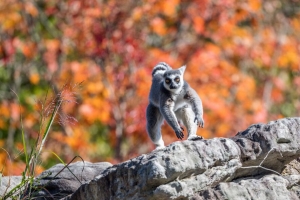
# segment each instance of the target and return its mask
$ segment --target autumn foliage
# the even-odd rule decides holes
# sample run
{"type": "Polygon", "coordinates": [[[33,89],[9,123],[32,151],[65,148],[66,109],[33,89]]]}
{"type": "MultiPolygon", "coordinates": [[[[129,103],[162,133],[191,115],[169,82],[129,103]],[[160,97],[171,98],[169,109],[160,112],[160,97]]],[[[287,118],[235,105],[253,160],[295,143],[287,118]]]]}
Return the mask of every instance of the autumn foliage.
{"type": "MultiPolygon", "coordinates": [[[[185,78],[203,100],[205,127],[197,132],[205,138],[220,137],[230,137],[254,123],[265,122],[279,118],[299,115],[300,109],[299,97],[300,91],[300,79],[299,75],[300,61],[299,53],[300,49],[300,1],[268,0],[221,0],[217,1],[199,0],[186,1],[174,0],[163,1],[155,0],[131,1],[105,0],[64,0],[39,1],[1,0],[0,5],[0,162],[0,169],[5,174],[20,174],[24,166],[24,160],[22,156],[23,147],[20,134],[23,126],[28,144],[32,144],[40,128],[41,116],[46,117],[45,109],[62,89],[73,99],[65,103],[59,111],[56,125],[52,128],[41,159],[41,169],[59,162],[52,153],[53,152],[68,162],[76,155],[80,155],[84,160],[118,162],[151,151],[154,147],[148,138],[145,128],[145,111],[148,101],[148,94],[151,83],[151,70],[160,61],[166,62],[174,68],[187,65],[185,78]]],[[[163,125],[163,138],[167,144],[177,140],[174,133],[168,126],[163,125]]]]}

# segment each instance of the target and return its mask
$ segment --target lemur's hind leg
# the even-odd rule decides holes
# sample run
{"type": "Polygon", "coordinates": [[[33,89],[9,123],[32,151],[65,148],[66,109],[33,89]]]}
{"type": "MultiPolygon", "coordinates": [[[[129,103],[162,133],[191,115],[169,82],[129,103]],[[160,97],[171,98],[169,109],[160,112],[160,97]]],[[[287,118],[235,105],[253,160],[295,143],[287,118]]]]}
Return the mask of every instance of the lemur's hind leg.
{"type": "Polygon", "coordinates": [[[163,118],[164,119],[159,110],[159,109],[154,106],[150,103],[147,108],[146,114],[147,116],[147,130],[148,134],[152,141],[156,146],[156,149],[159,149],[164,148],[164,142],[162,138],[161,130],[161,126],[163,122],[163,118]]]}
{"type": "Polygon", "coordinates": [[[187,105],[183,106],[183,107],[176,111],[176,115],[178,120],[183,123],[183,124],[186,128],[188,133],[188,140],[193,140],[204,139],[200,136],[197,136],[197,130],[198,126],[197,125],[194,121],[195,117],[195,113],[193,112],[192,108],[187,105]]]}

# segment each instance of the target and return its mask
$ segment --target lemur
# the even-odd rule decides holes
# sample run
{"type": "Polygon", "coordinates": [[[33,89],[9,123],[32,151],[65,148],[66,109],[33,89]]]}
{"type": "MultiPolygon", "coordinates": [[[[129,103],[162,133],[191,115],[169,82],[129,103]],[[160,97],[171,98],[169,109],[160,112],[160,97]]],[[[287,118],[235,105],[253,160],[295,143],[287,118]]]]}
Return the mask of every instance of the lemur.
{"type": "Polygon", "coordinates": [[[203,128],[204,126],[202,101],[195,90],[190,87],[187,82],[182,78],[186,67],[184,65],[178,69],[173,69],[167,64],[163,62],[159,62],[154,68],[152,72],[152,83],[149,96],[149,104],[146,111],[147,125],[147,132],[152,141],[156,145],[156,149],[160,149],[164,147],[164,143],[161,132],[161,126],[164,119],[172,128],[175,132],[177,138],[182,140],[184,136],[183,131],[184,129],[179,125],[182,124],[186,127],[188,134],[188,140],[201,139],[203,138],[196,135],[196,133],[198,126],[203,128]]]}

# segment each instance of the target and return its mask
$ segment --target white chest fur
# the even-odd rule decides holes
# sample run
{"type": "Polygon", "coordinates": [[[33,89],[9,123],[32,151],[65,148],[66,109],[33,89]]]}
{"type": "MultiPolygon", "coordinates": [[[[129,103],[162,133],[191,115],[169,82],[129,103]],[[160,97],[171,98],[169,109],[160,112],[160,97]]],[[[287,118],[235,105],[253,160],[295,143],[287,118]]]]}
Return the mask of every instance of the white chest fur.
{"type": "Polygon", "coordinates": [[[188,106],[189,105],[186,99],[184,99],[184,95],[182,94],[181,94],[177,96],[177,99],[176,97],[174,104],[175,102],[174,109],[172,110],[176,111],[181,108],[185,106],[188,106]]]}

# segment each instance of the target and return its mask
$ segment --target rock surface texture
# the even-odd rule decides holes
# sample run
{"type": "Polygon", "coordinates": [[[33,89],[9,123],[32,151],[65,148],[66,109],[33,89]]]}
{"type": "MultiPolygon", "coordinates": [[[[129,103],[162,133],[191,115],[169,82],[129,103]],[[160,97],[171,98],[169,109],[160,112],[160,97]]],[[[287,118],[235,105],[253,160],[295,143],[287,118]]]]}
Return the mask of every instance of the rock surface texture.
{"type": "Polygon", "coordinates": [[[293,161],[300,156],[300,118],[286,118],[264,124],[256,124],[241,132],[232,138],[217,138],[205,140],[176,142],[161,150],[151,152],[128,161],[108,168],[101,174],[94,179],[84,184],[73,194],[66,198],[74,200],[85,199],[203,199],[268,199],[272,200],[293,199],[300,199],[300,177],[297,162],[293,161]],[[280,174],[292,160],[294,164],[286,169],[286,173],[280,174]]]}
{"type": "MultiPolygon", "coordinates": [[[[34,184],[34,188],[31,192],[35,199],[59,199],[65,197],[70,194],[74,193],[81,185],[87,181],[94,179],[97,175],[101,174],[104,170],[113,165],[107,162],[91,163],[89,162],[76,162],[69,165],[68,168],[64,168],[64,164],[58,164],[47,170],[43,172],[36,178],[36,182],[34,184]]],[[[26,196],[22,198],[26,198],[26,196]]]]}
{"type": "Polygon", "coordinates": [[[9,191],[13,189],[15,187],[21,182],[22,178],[22,176],[12,176],[8,177],[8,176],[6,177],[1,177],[0,180],[0,199],[4,199],[5,195],[7,195],[9,191]]]}
{"type": "Polygon", "coordinates": [[[63,166],[56,166],[44,172],[39,176],[44,178],[36,185],[47,188],[38,192],[38,196],[49,194],[53,197],[54,194],[58,195],[55,199],[62,198],[66,200],[120,199],[196,199],[205,200],[228,199],[232,200],[261,199],[277,200],[290,199],[300,199],[300,118],[286,118],[264,124],[255,124],[231,138],[217,138],[205,140],[175,142],[166,147],[113,166],[107,162],[103,167],[103,163],[88,164],[83,170],[82,163],[69,167],[73,174],[65,170],[53,179],[53,175],[61,170],[63,166]],[[94,172],[80,179],[80,175],[87,173],[89,169],[94,172]],[[88,166],[102,166],[101,169],[93,171],[94,167],[89,168],[88,166]],[[49,172],[52,172],[51,183],[47,178],[49,172]]]}

